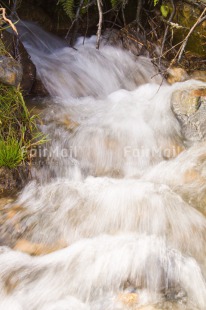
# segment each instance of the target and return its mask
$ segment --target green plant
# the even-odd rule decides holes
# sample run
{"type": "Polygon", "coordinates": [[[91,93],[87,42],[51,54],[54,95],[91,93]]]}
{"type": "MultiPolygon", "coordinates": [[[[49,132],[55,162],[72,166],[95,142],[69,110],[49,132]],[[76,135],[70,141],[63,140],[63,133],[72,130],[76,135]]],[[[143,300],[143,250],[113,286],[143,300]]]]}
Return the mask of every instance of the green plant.
{"type": "Polygon", "coordinates": [[[70,18],[72,20],[74,17],[74,0],[59,0],[58,3],[59,4],[61,4],[65,12],[70,18]]]}
{"type": "Polygon", "coordinates": [[[156,6],[158,4],[159,0],[154,0],[154,6],[156,6]]]}
{"type": "Polygon", "coordinates": [[[13,168],[17,166],[23,161],[30,160],[30,149],[33,147],[46,142],[46,137],[38,130],[37,126],[37,122],[38,116],[36,115],[31,116],[26,106],[22,95],[20,90],[16,88],[0,84],[0,166],[6,166],[10,168],[13,168]]]}
{"type": "Polygon", "coordinates": [[[166,5],[161,5],[160,10],[162,14],[162,15],[165,19],[168,15],[170,11],[169,7],[166,5]]]}
{"type": "Polygon", "coordinates": [[[15,168],[19,165],[20,165],[23,160],[25,159],[26,155],[26,153],[23,147],[21,147],[19,141],[14,138],[10,137],[8,137],[7,140],[0,140],[0,167],[4,166],[10,168],[15,168]]]}

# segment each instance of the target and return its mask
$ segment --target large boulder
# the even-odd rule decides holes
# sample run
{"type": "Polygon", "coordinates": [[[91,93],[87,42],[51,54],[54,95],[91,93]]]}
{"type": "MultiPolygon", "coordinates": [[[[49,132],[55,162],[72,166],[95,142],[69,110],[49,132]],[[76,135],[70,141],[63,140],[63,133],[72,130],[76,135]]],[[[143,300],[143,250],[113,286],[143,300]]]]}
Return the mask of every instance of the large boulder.
{"type": "Polygon", "coordinates": [[[182,128],[182,133],[186,140],[191,141],[206,141],[206,87],[200,87],[198,88],[194,86],[193,88],[189,88],[175,91],[172,96],[171,103],[171,107],[173,111],[180,123],[182,128]]]}

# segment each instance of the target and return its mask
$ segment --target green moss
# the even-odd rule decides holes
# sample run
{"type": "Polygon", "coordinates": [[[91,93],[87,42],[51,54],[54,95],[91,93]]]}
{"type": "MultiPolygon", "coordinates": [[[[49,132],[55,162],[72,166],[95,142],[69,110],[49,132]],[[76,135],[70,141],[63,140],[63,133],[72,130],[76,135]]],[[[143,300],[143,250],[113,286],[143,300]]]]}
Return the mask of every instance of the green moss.
{"type": "MultiPolygon", "coordinates": [[[[172,42],[173,46],[183,41],[187,35],[189,31],[193,26],[196,22],[202,12],[199,8],[183,2],[176,2],[176,13],[172,21],[177,24],[183,28],[176,29],[178,28],[173,28],[171,32],[173,40],[172,42]]],[[[201,57],[205,57],[206,53],[206,44],[205,46],[206,30],[204,24],[203,24],[195,28],[188,41],[185,50],[187,52],[193,56],[201,57]]],[[[172,10],[171,2],[167,0],[163,2],[172,10]]]]}

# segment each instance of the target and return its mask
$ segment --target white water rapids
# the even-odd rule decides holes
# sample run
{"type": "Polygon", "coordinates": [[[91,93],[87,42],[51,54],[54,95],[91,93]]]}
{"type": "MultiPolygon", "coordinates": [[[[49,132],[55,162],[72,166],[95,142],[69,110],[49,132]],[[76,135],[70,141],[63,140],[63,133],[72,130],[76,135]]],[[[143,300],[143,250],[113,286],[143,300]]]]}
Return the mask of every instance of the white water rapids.
{"type": "Polygon", "coordinates": [[[204,141],[188,146],[181,133],[181,128],[170,107],[171,97],[175,90],[206,85],[193,80],[169,86],[162,82],[150,60],[142,57],[135,58],[127,52],[103,43],[99,51],[95,50],[93,38],[87,40],[83,46],[80,39],[75,49],[67,48],[64,43],[41,31],[35,26],[25,24],[32,30],[26,34],[25,27],[18,26],[21,38],[37,68],[38,74],[52,97],[38,104],[43,107],[41,129],[49,138],[47,145],[38,149],[38,164],[32,167],[33,180],[24,189],[15,202],[5,208],[18,211],[8,218],[1,230],[1,235],[8,233],[13,241],[13,246],[21,240],[47,247],[57,247],[61,248],[49,254],[33,256],[21,252],[17,246],[13,249],[4,246],[0,246],[0,310],[108,310],[167,309],[206,310],[206,220],[204,215],[206,199],[206,146],[204,141]]]}

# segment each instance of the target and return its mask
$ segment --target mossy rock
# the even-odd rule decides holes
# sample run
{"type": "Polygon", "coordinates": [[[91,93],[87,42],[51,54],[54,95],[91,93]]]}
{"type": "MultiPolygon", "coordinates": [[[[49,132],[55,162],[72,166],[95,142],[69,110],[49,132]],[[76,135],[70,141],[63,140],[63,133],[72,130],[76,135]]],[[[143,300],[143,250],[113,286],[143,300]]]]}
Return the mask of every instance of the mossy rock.
{"type": "MultiPolygon", "coordinates": [[[[179,43],[181,43],[186,36],[193,25],[195,24],[202,12],[202,10],[194,5],[187,3],[182,2],[176,3],[176,12],[172,22],[176,23],[183,28],[173,28],[172,30],[173,42],[173,46],[179,43]]],[[[188,41],[185,50],[187,54],[191,57],[206,57],[206,20],[202,24],[195,28],[188,41]]],[[[170,1],[165,1],[165,5],[169,6],[171,10],[172,10],[170,1]]]]}
{"type": "Polygon", "coordinates": [[[2,57],[0,54],[0,82],[11,86],[18,86],[20,83],[22,79],[22,75],[23,73],[21,64],[11,57],[6,56],[2,55],[2,57]]]}

